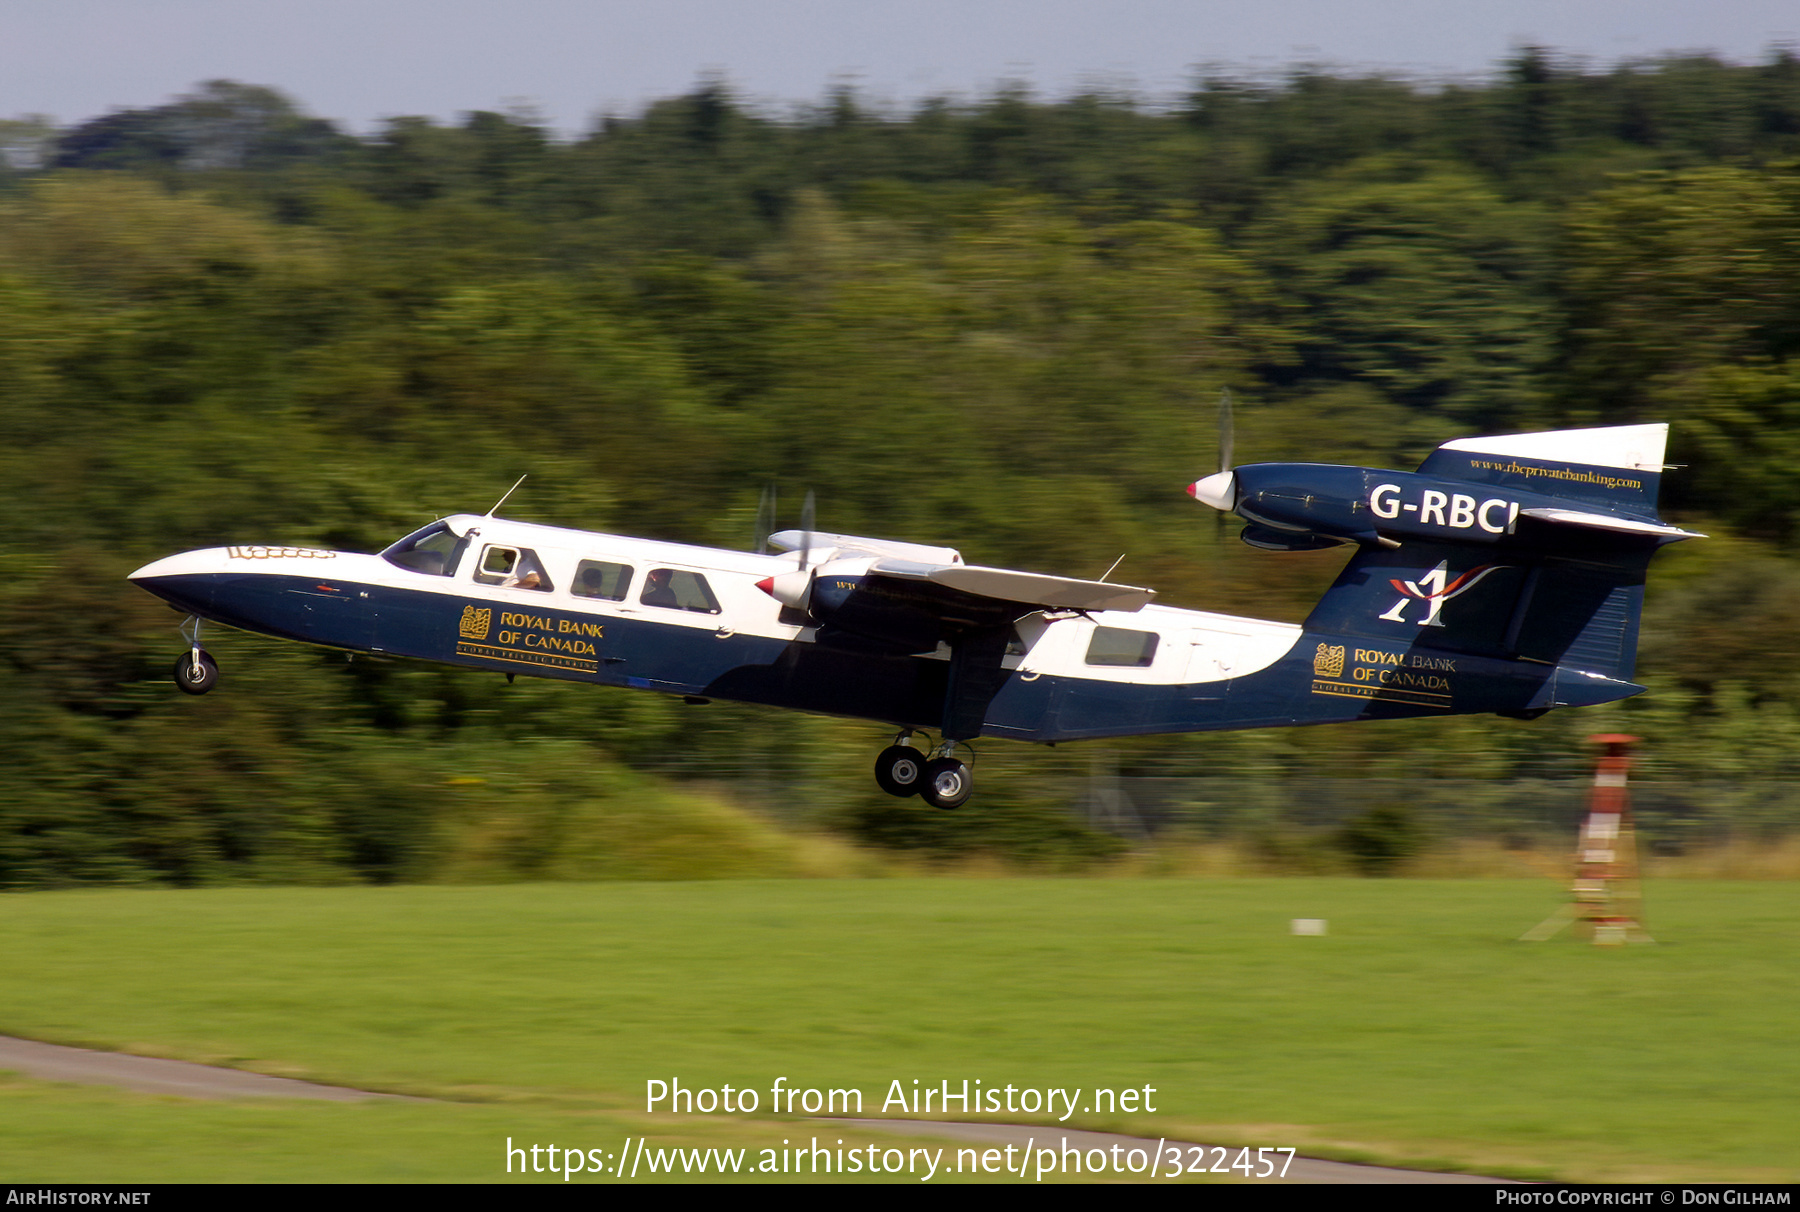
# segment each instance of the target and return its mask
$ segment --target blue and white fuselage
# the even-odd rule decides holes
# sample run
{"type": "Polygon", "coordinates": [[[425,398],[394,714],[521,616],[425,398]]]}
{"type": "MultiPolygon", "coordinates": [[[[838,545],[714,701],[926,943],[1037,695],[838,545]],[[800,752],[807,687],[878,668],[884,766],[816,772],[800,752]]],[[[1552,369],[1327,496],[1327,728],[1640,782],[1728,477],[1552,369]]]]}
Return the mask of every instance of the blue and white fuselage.
{"type": "MultiPolygon", "coordinates": [[[[965,564],[954,549],[851,536],[786,533],[773,538],[788,554],[758,555],[466,515],[444,518],[375,555],[287,547],[235,546],[188,552],[145,565],[131,579],[184,612],[234,628],[355,652],[882,721],[902,731],[937,730],[946,741],[931,763],[897,740],[876,766],[883,788],[952,807],[968,796],[968,770],[953,759],[954,745],[982,735],[1035,742],[1473,712],[1531,716],[1553,707],[1599,703],[1630,695],[1645,568],[1655,549],[1689,534],[1661,523],[1654,508],[1665,426],[1639,426],[1449,442],[1411,474],[1304,464],[1254,464],[1195,484],[1195,497],[1247,518],[1246,540],[1264,547],[1356,546],[1351,561],[1302,626],[1161,606],[1148,589],[965,564]]],[[[210,688],[217,669],[196,642],[177,668],[177,682],[196,694],[210,688]]]]}
{"type": "MultiPolygon", "coordinates": [[[[184,611],[237,629],[334,648],[687,696],[759,703],[936,731],[942,727],[953,645],[932,636],[916,651],[898,651],[851,631],[834,641],[830,628],[785,605],[758,583],[800,572],[796,555],[761,555],[550,527],[462,514],[396,544],[384,556],[268,545],[195,550],[156,561],[132,574],[132,581],[184,611]],[[408,566],[418,539],[452,535],[454,565],[441,572],[408,566]],[[510,550],[536,567],[536,585],[525,588],[511,573],[483,572],[485,551],[510,550]],[[597,568],[610,579],[596,595],[581,577],[597,568]],[[659,596],[653,575],[674,585],[659,596]]],[[[1012,632],[997,663],[1005,676],[988,702],[980,733],[1036,742],[1170,729],[1245,726],[1222,715],[1228,685],[1279,665],[1300,642],[1300,626],[1147,604],[1135,610],[1023,609],[1004,606],[1012,632]]],[[[815,594],[853,597],[869,575],[868,558],[826,561],[815,594]]]]}

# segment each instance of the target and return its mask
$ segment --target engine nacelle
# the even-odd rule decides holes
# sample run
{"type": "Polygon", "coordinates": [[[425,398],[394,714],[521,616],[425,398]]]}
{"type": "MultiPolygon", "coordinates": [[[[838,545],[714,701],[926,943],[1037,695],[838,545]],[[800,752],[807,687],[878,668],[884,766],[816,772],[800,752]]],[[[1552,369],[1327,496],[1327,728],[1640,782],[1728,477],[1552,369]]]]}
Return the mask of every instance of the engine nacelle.
{"type": "Polygon", "coordinates": [[[1409,538],[1498,544],[1513,535],[1521,510],[1556,505],[1552,498],[1501,487],[1411,473],[1319,464],[1252,464],[1200,480],[1188,488],[1189,494],[1213,507],[1239,515],[1251,523],[1242,536],[1249,545],[1276,550],[1313,550],[1337,544],[1354,543],[1392,547],[1409,538]]]}
{"type": "Polygon", "coordinates": [[[868,574],[874,558],[863,557],[827,561],[815,568],[780,574],[759,582],[757,586],[788,608],[803,611],[820,630],[819,640],[829,643],[854,636],[855,646],[902,653],[929,651],[937,646],[946,616],[940,604],[923,599],[905,583],[868,574]]]}

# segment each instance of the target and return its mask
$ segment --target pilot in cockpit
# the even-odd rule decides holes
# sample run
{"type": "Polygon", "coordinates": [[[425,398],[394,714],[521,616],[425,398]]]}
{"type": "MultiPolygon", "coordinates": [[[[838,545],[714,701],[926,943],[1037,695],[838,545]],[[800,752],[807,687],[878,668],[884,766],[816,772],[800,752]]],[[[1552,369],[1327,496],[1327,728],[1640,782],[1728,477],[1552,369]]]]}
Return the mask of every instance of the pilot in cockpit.
{"type": "Polygon", "coordinates": [[[499,587],[528,589],[541,591],[548,588],[539,572],[532,565],[530,556],[502,548],[493,548],[490,555],[490,563],[497,561],[501,566],[493,570],[500,575],[499,587]]]}

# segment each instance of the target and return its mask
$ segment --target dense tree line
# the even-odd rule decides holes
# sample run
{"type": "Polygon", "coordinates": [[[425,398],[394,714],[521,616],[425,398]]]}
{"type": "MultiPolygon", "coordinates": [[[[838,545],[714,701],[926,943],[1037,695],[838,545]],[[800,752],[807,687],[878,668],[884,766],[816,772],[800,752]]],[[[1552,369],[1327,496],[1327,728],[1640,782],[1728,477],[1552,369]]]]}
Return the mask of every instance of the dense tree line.
{"type": "MultiPolygon", "coordinates": [[[[1096,576],[1124,551],[1131,576],[1182,604],[1295,619],[1340,562],[1334,555],[1275,558],[1243,549],[1178,491],[1215,462],[1215,400],[1228,387],[1240,402],[1237,457],[1412,463],[1445,438],[1481,431],[1667,419],[1675,428],[1664,506],[1722,537],[1666,555],[1656,571],[1641,673],[1656,693],[1623,709],[1668,777],[1789,776],[1795,713],[1795,567],[1782,551],[1800,523],[1800,63],[1783,51],[1757,67],[1678,57],[1598,72],[1526,49],[1490,81],[1446,86],[1302,70],[1276,81],[1206,76],[1170,105],[1105,94],[1045,101],[1022,89],[891,113],[845,90],[784,116],[754,110],[717,81],[562,140],[527,113],[472,112],[455,125],[405,117],[355,138],[270,89],[216,81],[162,107],[114,113],[63,131],[31,120],[0,125],[0,480],[11,531],[0,549],[0,699],[18,790],[0,806],[0,885],[75,879],[419,875],[445,825],[425,788],[529,764],[544,830],[571,804],[656,792],[675,755],[799,787],[875,838],[894,833],[864,794],[866,736],[844,725],[725,710],[705,718],[653,699],[369,664],[242,641],[227,692],[176,703],[164,680],[176,619],[122,581],[135,565],[182,547],[265,540],[373,550],[438,513],[484,508],[522,471],[533,473],[516,515],[546,522],[743,547],[764,485],[818,493],[829,528],[958,545],[974,560],[1096,576]]],[[[1126,758],[1256,774],[1440,770],[1450,743],[1458,770],[1499,778],[1551,774],[1595,719],[1551,719],[1532,730],[1499,721],[1145,742],[1126,758]]],[[[1025,768],[995,801],[1037,802],[1025,768]]]]}

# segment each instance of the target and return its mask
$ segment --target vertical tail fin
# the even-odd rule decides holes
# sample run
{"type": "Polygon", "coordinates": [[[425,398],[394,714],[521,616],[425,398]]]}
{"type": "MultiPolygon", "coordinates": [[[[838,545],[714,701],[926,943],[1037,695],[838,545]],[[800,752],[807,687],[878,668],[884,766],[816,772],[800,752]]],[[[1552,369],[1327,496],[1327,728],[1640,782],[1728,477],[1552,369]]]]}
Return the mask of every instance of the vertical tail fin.
{"type": "Polygon", "coordinates": [[[1625,682],[1633,677],[1645,572],[1656,545],[1652,540],[1634,538],[1580,549],[1567,545],[1522,543],[1508,551],[1458,544],[1408,543],[1395,550],[1360,549],[1305,622],[1306,630],[1360,638],[1405,648],[1563,666],[1625,682]]]}
{"type": "Polygon", "coordinates": [[[1362,545],[1306,621],[1306,631],[1368,641],[1414,653],[1479,657],[1544,666],[1562,681],[1580,681],[1590,702],[1631,694],[1646,568],[1660,545],[1693,535],[1662,523],[1655,510],[1667,426],[1643,425],[1459,440],[1440,446],[1403,485],[1389,484],[1395,503],[1410,492],[1424,499],[1458,499],[1453,490],[1464,484],[1483,485],[1482,528],[1468,527],[1465,538],[1442,527],[1401,532],[1395,546],[1362,545]],[[1501,503],[1509,520],[1504,533],[1483,533],[1502,516],[1501,503]]]}

